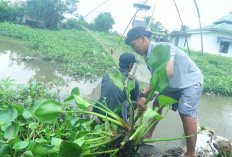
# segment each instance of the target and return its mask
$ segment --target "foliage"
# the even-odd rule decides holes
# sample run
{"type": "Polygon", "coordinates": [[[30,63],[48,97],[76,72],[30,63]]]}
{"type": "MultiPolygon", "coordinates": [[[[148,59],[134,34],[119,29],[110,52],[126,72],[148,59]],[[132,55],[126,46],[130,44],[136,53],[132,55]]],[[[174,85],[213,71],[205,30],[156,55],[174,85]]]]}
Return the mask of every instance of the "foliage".
{"type": "Polygon", "coordinates": [[[204,87],[203,91],[208,93],[212,93],[226,95],[232,95],[232,58],[228,57],[221,56],[209,54],[206,54],[205,52],[204,56],[201,56],[201,52],[197,52],[191,51],[191,56],[190,56],[201,70],[204,76],[204,87]]]}
{"type": "Polygon", "coordinates": [[[92,30],[94,29],[94,24],[90,24],[83,20],[79,20],[79,21],[75,19],[68,19],[67,22],[66,22],[62,24],[62,28],[67,29],[73,29],[82,30],[84,29],[80,26],[84,26],[84,27],[89,29],[92,30]]]}
{"type": "Polygon", "coordinates": [[[116,23],[115,22],[111,14],[112,13],[110,13],[105,12],[100,14],[95,18],[94,22],[95,28],[97,31],[104,32],[108,32],[111,28],[112,30],[112,26],[116,23]]]}
{"type": "Polygon", "coordinates": [[[6,21],[19,22],[20,20],[23,16],[23,8],[15,3],[10,3],[10,1],[5,1],[1,0],[0,3],[0,22],[6,21]]]}
{"type": "Polygon", "coordinates": [[[185,29],[185,31],[189,29],[190,28],[186,25],[184,25],[180,27],[180,31],[184,31],[185,29]]]}
{"type": "Polygon", "coordinates": [[[77,10],[77,3],[80,1],[76,0],[64,0],[66,1],[58,0],[28,0],[26,3],[26,15],[33,19],[35,22],[39,22],[38,26],[39,28],[44,27],[48,29],[53,29],[57,28],[59,22],[60,23],[64,18],[64,14],[67,13],[71,13],[69,14],[75,13],[73,12],[77,10]]]}
{"type": "Polygon", "coordinates": [[[54,99],[56,95],[52,94],[48,94],[48,92],[50,89],[50,87],[42,84],[40,83],[32,83],[28,85],[16,85],[12,82],[14,82],[14,80],[11,80],[9,77],[4,80],[1,80],[0,83],[0,104],[3,103],[7,103],[11,102],[11,103],[19,105],[25,107],[25,106],[29,106],[36,101],[44,99],[54,99]]]}
{"type": "MultiPolygon", "coordinates": [[[[161,24],[158,20],[157,22],[154,23],[153,21],[150,26],[150,31],[160,33],[168,34],[169,31],[162,25],[162,22],[161,24]]],[[[148,26],[148,24],[149,20],[150,22],[151,16],[147,16],[149,17],[146,17],[146,22],[148,26]]]]}
{"type": "Polygon", "coordinates": [[[64,70],[73,75],[81,77],[92,77],[101,76],[107,71],[109,71],[114,63],[110,55],[107,54],[100,44],[85,31],[69,30],[52,31],[48,30],[32,29],[26,26],[18,25],[7,23],[0,23],[0,34],[4,35],[23,39],[30,47],[26,55],[39,55],[42,59],[51,61],[51,63],[60,63],[55,65],[56,66],[61,69],[64,70]]]}

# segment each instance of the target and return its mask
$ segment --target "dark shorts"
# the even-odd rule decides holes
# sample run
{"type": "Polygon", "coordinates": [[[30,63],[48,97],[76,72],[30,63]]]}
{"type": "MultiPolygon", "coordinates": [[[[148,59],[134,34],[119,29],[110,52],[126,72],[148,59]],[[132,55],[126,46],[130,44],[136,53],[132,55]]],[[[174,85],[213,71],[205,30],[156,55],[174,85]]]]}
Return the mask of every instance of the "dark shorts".
{"type": "MultiPolygon", "coordinates": [[[[202,91],[203,88],[201,83],[199,83],[197,84],[184,89],[182,89],[178,91],[171,92],[167,91],[160,92],[157,97],[160,95],[164,95],[172,98],[179,101],[178,103],[172,104],[172,110],[177,111],[178,108],[178,112],[184,115],[189,116],[195,118],[196,118],[196,114],[198,106],[202,91]]],[[[155,102],[157,102],[157,99],[155,99],[155,102]]]]}

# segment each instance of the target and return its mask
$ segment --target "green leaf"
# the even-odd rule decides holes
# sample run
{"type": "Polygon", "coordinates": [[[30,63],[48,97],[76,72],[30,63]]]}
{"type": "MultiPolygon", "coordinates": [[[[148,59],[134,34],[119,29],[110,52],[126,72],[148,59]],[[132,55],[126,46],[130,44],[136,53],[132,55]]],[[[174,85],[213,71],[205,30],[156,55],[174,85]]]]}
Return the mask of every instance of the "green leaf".
{"type": "Polygon", "coordinates": [[[155,72],[154,72],[150,80],[150,86],[154,91],[157,87],[159,82],[159,77],[157,73],[155,72]]]}
{"type": "Polygon", "coordinates": [[[161,69],[166,68],[166,66],[170,59],[171,54],[170,51],[170,46],[168,45],[161,44],[159,45],[158,45],[154,48],[149,57],[148,61],[148,65],[152,67],[157,71],[159,71],[161,69]]]}
{"type": "Polygon", "coordinates": [[[167,87],[169,82],[168,76],[166,72],[166,69],[161,69],[158,73],[159,77],[159,81],[156,91],[160,92],[164,91],[167,87]]]}
{"type": "Polygon", "coordinates": [[[81,119],[78,117],[73,117],[69,120],[71,125],[74,126],[75,126],[76,122],[81,119]]]}
{"type": "Polygon", "coordinates": [[[119,114],[121,111],[123,104],[122,102],[113,112],[116,114],[119,114]]]}
{"type": "Polygon", "coordinates": [[[31,151],[27,151],[23,153],[21,157],[34,157],[31,151]]]}
{"type": "Polygon", "coordinates": [[[127,89],[129,92],[135,88],[135,84],[134,80],[128,79],[127,85],[127,89]]]}
{"type": "Polygon", "coordinates": [[[19,136],[16,137],[11,139],[8,144],[10,145],[11,148],[15,143],[22,141],[19,136]]]}
{"type": "Polygon", "coordinates": [[[32,151],[35,156],[44,156],[44,157],[49,155],[50,154],[55,154],[57,153],[55,147],[56,146],[50,145],[49,145],[41,143],[36,143],[36,144],[32,151]]]}
{"type": "Polygon", "coordinates": [[[77,144],[81,147],[82,147],[83,143],[84,145],[85,140],[84,136],[80,138],[75,140],[76,141],[72,141],[77,144]]]}
{"type": "Polygon", "coordinates": [[[40,126],[36,123],[33,122],[29,124],[29,128],[31,129],[35,129],[39,127],[40,126]]]}
{"type": "Polygon", "coordinates": [[[34,149],[36,146],[36,142],[34,141],[30,141],[28,146],[27,150],[31,150],[30,151],[34,150],[34,149]]]}
{"type": "Polygon", "coordinates": [[[155,70],[150,81],[150,85],[152,89],[158,91],[158,92],[162,92],[168,85],[169,81],[168,76],[166,70],[166,66],[170,59],[171,54],[170,51],[170,46],[168,45],[161,45],[163,44],[156,46],[149,56],[148,65],[154,68],[155,70]]]}
{"type": "Polygon", "coordinates": [[[7,157],[7,156],[10,152],[10,146],[7,144],[3,144],[0,149],[0,156],[3,157],[7,157]]]}
{"type": "Polygon", "coordinates": [[[65,102],[70,101],[74,99],[74,96],[72,95],[70,96],[63,101],[65,102]]]}
{"type": "Polygon", "coordinates": [[[29,119],[33,117],[33,109],[31,108],[26,108],[23,113],[23,117],[26,119],[29,119]]]}
{"type": "Polygon", "coordinates": [[[34,113],[40,105],[49,100],[41,99],[43,100],[39,100],[35,102],[32,109],[34,110],[32,110],[33,114],[34,114],[34,113]]]}
{"type": "Polygon", "coordinates": [[[87,109],[92,105],[87,102],[82,98],[80,96],[74,95],[75,101],[78,107],[79,108],[85,110],[87,109]]]}
{"type": "Polygon", "coordinates": [[[24,109],[21,105],[15,104],[11,106],[16,109],[19,115],[21,115],[23,113],[24,109]]]}
{"type": "Polygon", "coordinates": [[[124,87],[124,83],[125,79],[123,75],[121,74],[119,70],[114,71],[116,72],[109,72],[109,76],[110,78],[117,87],[122,91],[123,91],[124,87]]]}
{"type": "Polygon", "coordinates": [[[0,126],[4,124],[5,123],[9,123],[13,121],[17,118],[18,114],[16,109],[10,106],[4,106],[0,108],[0,126]]]}
{"type": "Polygon", "coordinates": [[[71,94],[74,95],[79,96],[80,94],[79,87],[77,87],[73,89],[72,90],[71,94]]]}
{"type": "Polygon", "coordinates": [[[6,123],[1,126],[1,131],[5,132],[5,130],[12,124],[10,123],[6,123]]]}
{"type": "Polygon", "coordinates": [[[52,137],[51,144],[52,146],[53,144],[58,152],[59,150],[61,143],[63,140],[58,138],[52,137]]]}
{"type": "Polygon", "coordinates": [[[47,141],[46,139],[36,138],[35,142],[38,143],[45,143],[46,145],[47,141]]]}
{"type": "Polygon", "coordinates": [[[7,128],[4,133],[4,138],[6,139],[10,139],[16,137],[18,135],[19,127],[18,123],[14,122],[8,127],[7,128]]]}
{"type": "Polygon", "coordinates": [[[81,150],[81,147],[79,145],[73,142],[69,141],[62,141],[59,152],[59,157],[73,157],[74,153],[76,157],[77,156],[80,156],[82,148],[81,150]]]}
{"type": "Polygon", "coordinates": [[[13,145],[13,149],[20,150],[25,149],[29,144],[29,142],[27,141],[21,141],[19,142],[18,142],[13,145]]]}
{"type": "Polygon", "coordinates": [[[174,104],[178,102],[178,101],[170,97],[163,95],[159,95],[157,99],[159,103],[160,107],[161,108],[166,105],[174,104]]]}
{"type": "Polygon", "coordinates": [[[39,119],[40,121],[47,122],[52,122],[56,120],[59,116],[62,111],[61,104],[53,100],[48,100],[50,101],[47,101],[40,105],[37,109],[34,114],[38,120],[39,119]]]}
{"type": "Polygon", "coordinates": [[[89,120],[81,124],[86,130],[91,130],[91,125],[94,124],[95,120],[89,120]]]}
{"type": "Polygon", "coordinates": [[[162,118],[162,116],[155,111],[153,110],[152,110],[149,106],[144,114],[144,118],[145,117],[149,119],[154,117],[158,120],[161,120],[162,118]]]}

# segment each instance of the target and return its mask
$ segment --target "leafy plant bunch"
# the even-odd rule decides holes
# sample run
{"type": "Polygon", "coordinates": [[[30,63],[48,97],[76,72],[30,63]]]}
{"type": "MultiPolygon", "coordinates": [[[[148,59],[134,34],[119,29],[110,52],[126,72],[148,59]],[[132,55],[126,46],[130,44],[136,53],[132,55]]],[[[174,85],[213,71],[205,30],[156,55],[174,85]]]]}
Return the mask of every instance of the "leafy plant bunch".
{"type": "MultiPolygon", "coordinates": [[[[7,102],[2,102],[0,109],[0,125],[1,129],[0,136],[0,156],[6,156],[8,155],[25,157],[26,156],[44,157],[45,156],[100,156],[136,156],[139,146],[143,143],[168,140],[174,140],[189,137],[189,136],[167,139],[162,139],[144,140],[143,137],[149,130],[152,126],[165,117],[167,113],[163,116],[158,113],[159,108],[152,109],[148,108],[144,114],[134,114],[134,109],[130,99],[129,93],[135,86],[133,80],[128,80],[126,88],[124,85],[125,79],[117,69],[116,72],[110,74],[110,78],[122,91],[125,87],[128,97],[128,101],[130,105],[131,114],[130,116],[131,122],[129,123],[124,122],[118,115],[109,109],[106,105],[84,96],[80,95],[79,88],[75,88],[73,89],[70,97],[66,98],[63,104],[53,100],[37,101],[27,108],[18,107],[7,102]],[[88,118],[89,115],[100,117],[104,122],[104,123],[97,124],[95,121],[88,118]],[[105,113],[104,115],[90,111],[88,109],[94,107],[99,109],[105,113]],[[75,110],[69,107],[73,99],[79,110],[75,110]],[[146,118],[145,122],[142,123],[142,117],[146,118]],[[138,127],[136,122],[140,116],[138,127]],[[91,104],[96,102],[99,106],[91,104]]],[[[148,60],[149,65],[156,69],[152,76],[150,83],[152,90],[148,97],[149,100],[155,90],[162,91],[167,87],[168,81],[165,68],[170,56],[170,48],[166,45],[161,45],[156,47],[151,55],[149,62],[148,60]]],[[[177,101],[165,96],[159,96],[158,99],[161,107],[167,106],[168,108],[167,112],[171,108],[171,104],[177,102],[177,101]]],[[[195,134],[190,136],[195,136],[195,134]]]]}

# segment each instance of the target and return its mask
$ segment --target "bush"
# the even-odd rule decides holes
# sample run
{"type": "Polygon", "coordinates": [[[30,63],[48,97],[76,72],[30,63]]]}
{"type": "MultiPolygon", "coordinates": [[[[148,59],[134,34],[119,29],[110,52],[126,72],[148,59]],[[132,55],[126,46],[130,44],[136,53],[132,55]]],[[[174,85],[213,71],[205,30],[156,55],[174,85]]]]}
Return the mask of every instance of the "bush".
{"type": "Polygon", "coordinates": [[[94,28],[94,25],[92,24],[90,24],[83,20],[77,21],[79,20],[73,19],[68,19],[67,22],[63,23],[61,27],[65,29],[70,29],[83,30],[82,26],[83,26],[91,30],[95,29],[94,28]]]}

